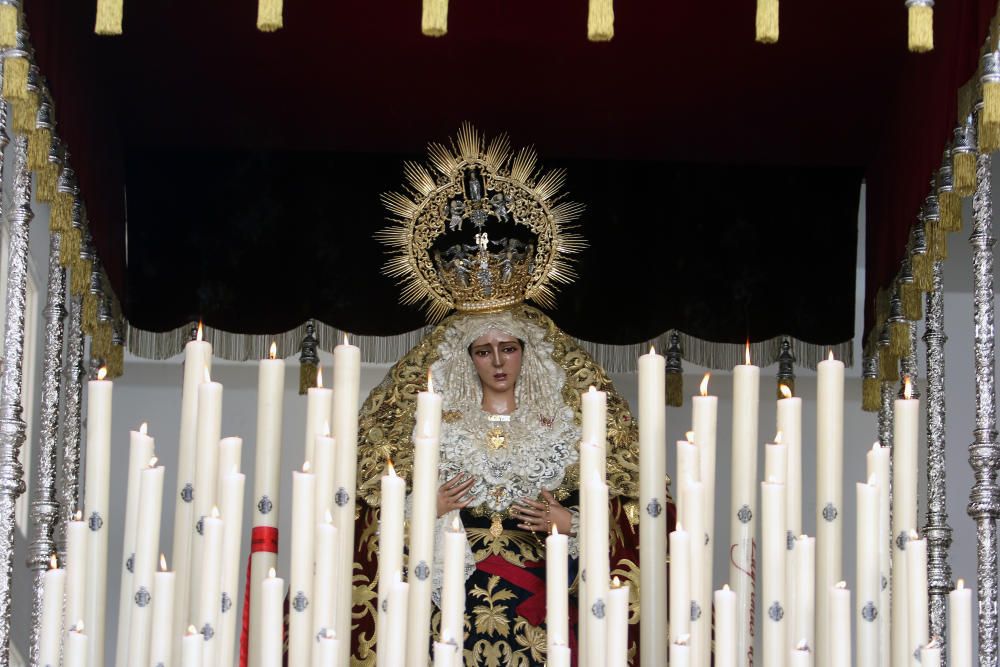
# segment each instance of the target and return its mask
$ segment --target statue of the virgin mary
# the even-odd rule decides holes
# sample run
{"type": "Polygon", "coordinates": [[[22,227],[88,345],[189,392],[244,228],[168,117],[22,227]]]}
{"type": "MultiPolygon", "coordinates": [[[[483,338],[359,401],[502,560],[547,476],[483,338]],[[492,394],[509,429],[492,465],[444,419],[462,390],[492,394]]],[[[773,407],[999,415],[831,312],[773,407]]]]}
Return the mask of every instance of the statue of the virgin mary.
{"type": "MultiPolygon", "coordinates": [[[[391,225],[378,235],[393,251],[385,273],[402,281],[404,303],[426,302],[431,320],[442,320],[424,340],[398,361],[365,400],[360,417],[358,541],[354,569],[353,663],[372,665],[382,638],[376,636],[379,483],[390,458],[399,474],[410,478],[417,392],[426,389],[429,374],[443,401],[437,508],[439,533],[458,516],[467,534],[464,662],[465,666],[543,666],[546,660],[545,537],[553,528],[570,536],[570,596],[576,592],[580,423],[581,393],[594,386],[608,394],[607,453],[612,575],[631,585],[631,623],[638,621],[637,432],[627,405],[604,372],[578,344],[528,301],[551,308],[556,286],[574,278],[566,257],[584,248],[583,240],[568,229],[583,207],[560,199],[563,171],[540,173],[532,149],[513,153],[505,136],[486,144],[472,127],[464,125],[452,146],[430,145],[428,166],[406,163],[407,193],[385,195],[391,225]]],[[[576,665],[576,606],[571,599],[570,644],[576,665]]],[[[435,595],[440,592],[441,562],[438,556],[432,569],[435,595]]],[[[630,631],[630,657],[637,653],[636,625],[630,631]]],[[[432,638],[441,617],[435,605],[432,638]]]]}

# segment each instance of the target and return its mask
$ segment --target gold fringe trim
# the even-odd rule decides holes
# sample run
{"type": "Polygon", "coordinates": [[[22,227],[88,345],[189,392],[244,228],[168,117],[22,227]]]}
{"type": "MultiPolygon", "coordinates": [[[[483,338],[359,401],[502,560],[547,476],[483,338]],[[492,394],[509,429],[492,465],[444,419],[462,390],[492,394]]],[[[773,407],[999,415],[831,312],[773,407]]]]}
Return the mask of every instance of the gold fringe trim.
{"type": "Polygon", "coordinates": [[[909,351],[909,322],[905,321],[899,322],[889,322],[890,341],[889,346],[891,356],[897,359],[904,357],[909,351]]]}
{"type": "Polygon", "coordinates": [[[928,249],[928,253],[932,262],[942,260],[947,258],[947,236],[946,232],[942,230],[940,222],[928,222],[926,226],[925,231],[928,249]]]}
{"type": "Polygon", "coordinates": [[[940,218],[940,229],[944,232],[956,232],[961,230],[962,226],[962,207],[961,196],[956,192],[939,192],[940,218]]]}
{"type": "Polygon", "coordinates": [[[3,61],[3,72],[2,95],[4,99],[10,101],[27,99],[27,84],[29,64],[26,58],[21,56],[7,56],[3,61]]]}
{"type": "Polygon", "coordinates": [[[259,0],[258,4],[257,27],[260,32],[273,32],[283,28],[283,0],[259,0]]]}
{"type": "Polygon", "coordinates": [[[976,185],[975,167],[976,161],[976,157],[974,153],[953,153],[953,169],[954,189],[956,193],[962,197],[966,197],[970,196],[974,193],[976,185]]]}
{"type": "Polygon", "coordinates": [[[70,271],[70,287],[71,295],[75,297],[80,297],[85,295],[89,287],[89,278],[92,268],[92,262],[78,256],[70,271]]]}
{"type": "Polygon", "coordinates": [[[984,122],[993,124],[1000,123],[1000,81],[987,81],[982,85],[983,103],[983,108],[981,117],[984,122]]]}
{"type": "Polygon", "coordinates": [[[97,320],[98,302],[101,296],[88,290],[83,295],[83,303],[81,329],[88,335],[94,336],[97,328],[97,320]]]}
{"type": "Polygon", "coordinates": [[[310,363],[303,363],[300,365],[299,380],[299,395],[306,395],[309,388],[316,387],[317,385],[318,366],[310,363]]]}
{"type": "Polygon", "coordinates": [[[914,285],[920,290],[927,293],[933,289],[933,262],[931,257],[926,254],[914,254],[911,258],[911,262],[914,281],[914,285]]]}
{"type": "Polygon", "coordinates": [[[760,43],[772,44],[777,42],[779,37],[779,0],[757,0],[756,11],[756,41],[760,43]]]}
{"type": "Polygon", "coordinates": [[[992,153],[1000,148],[1000,122],[987,122],[983,116],[980,115],[977,129],[978,147],[979,153],[992,153]]]}
{"type": "Polygon", "coordinates": [[[95,33],[99,35],[110,36],[122,34],[123,8],[123,0],[97,0],[97,8],[95,24],[95,33]]]}
{"type": "Polygon", "coordinates": [[[595,42],[604,41],[610,41],[614,36],[614,15],[613,0],[589,0],[588,19],[588,39],[595,42]]]}
{"type": "Polygon", "coordinates": [[[48,156],[51,145],[51,131],[47,128],[37,128],[29,134],[28,143],[27,165],[30,170],[37,173],[48,165],[48,156]]]}
{"type": "Polygon", "coordinates": [[[903,317],[907,320],[912,321],[918,321],[922,318],[923,312],[922,305],[923,293],[914,283],[900,283],[899,290],[903,317]]]}
{"type": "Polygon", "coordinates": [[[908,45],[909,51],[917,53],[925,53],[933,50],[933,9],[931,5],[917,4],[910,4],[908,8],[908,45]]]}
{"type": "Polygon", "coordinates": [[[885,381],[894,382],[899,380],[898,363],[898,359],[888,348],[881,348],[879,356],[879,364],[880,380],[885,381]]]}
{"type": "Polygon", "coordinates": [[[448,0],[423,0],[422,11],[422,32],[425,36],[438,37],[445,35],[447,33],[448,13],[448,0]]]}
{"type": "Polygon", "coordinates": [[[16,134],[28,134],[34,131],[36,116],[38,109],[38,94],[34,91],[28,91],[25,100],[16,100],[12,102],[13,113],[12,114],[12,128],[16,134]]]}
{"type": "Polygon", "coordinates": [[[16,34],[18,22],[18,10],[16,6],[9,4],[0,4],[0,49],[6,49],[16,47],[16,34]]]}
{"type": "Polygon", "coordinates": [[[55,199],[60,168],[57,163],[49,162],[46,165],[36,171],[36,198],[38,202],[48,203],[52,203],[55,199]]]}
{"type": "Polygon", "coordinates": [[[113,329],[111,321],[98,321],[93,332],[91,346],[91,356],[102,359],[106,363],[111,352],[113,336],[113,329]]]}
{"type": "Polygon", "coordinates": [[[81,246],[81,231],[71,226],[69,229],[61,233],[60,254],[59,260],[62,267],[72,269],[79,258],[81,246]]]}
{"type": "Polygon", "coordinates": [[[862,410],[866,412],[878,412],[880,408],[880,401],[881,397],[880,386],[880,379],[865,377],[862,383],[862,410]]]}
{"type": "Polygon", "coordinates": [[[108,376],[111,380],[120,377],[124,374],[124,347],[113,343],[105,361],[107,366],[108,376]]]}
{"type": "Polygon", "coordinates": [[[667,372],[665,379],[665,387],[666,405],[672,407],[683,407],[683,373],[679,372],[667,372]]]}
{"type": "Polygon", "coordinates": [[[50,228],[54,231],[64,232],[69,230],[72,225],[72,209],[74,197],[69,193],[57,191],[52,205],[50,217],[50,228]]]}

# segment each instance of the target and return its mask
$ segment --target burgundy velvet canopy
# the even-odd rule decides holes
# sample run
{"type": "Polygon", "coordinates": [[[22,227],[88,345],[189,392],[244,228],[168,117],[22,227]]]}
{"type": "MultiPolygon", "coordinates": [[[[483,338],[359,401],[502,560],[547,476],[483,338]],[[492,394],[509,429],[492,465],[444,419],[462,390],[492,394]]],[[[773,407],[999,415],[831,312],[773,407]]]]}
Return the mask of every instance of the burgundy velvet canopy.
{"type": "Polygon", "coordinates": [[[571,197],[589,206],[581,226],[593,245],[581,259],[582,282],[565,290],[554,319],[574,336],[610,343],[639,342],[673,327],[710,340],[735,341],[789,334],[814,343],[836,343],[852,337],[857,198],[862,176],[868,182],[867,300],[896,273],[907,234],[955,120],[955,91],[972,74],[995,1],[949,0],[935,7],[935,50],[926,56],[907,53],[904,2],[781,3],[781,40],[771,47],[754,43],[754,3],[617,2],[614,41],[586,41],[586,0],[451,0],[448,35],[435,39],[420,35],[420,1],[286,2],[283,31],[266,35],[255,30],[256,1],[181,2],[126,0],[123,37],[93,36],[93,1],[30,0],[26,8],[39,63],[55,98],[59,133],[69,145],[102,260],[133,326],[167,330],[201,316],[214,327],[250,333],[288,329],[310,316],[358,333],[395,334],[422,324],[421,312],[395,305],[396,289],[379,274],[380,250],[369,235],[382,223],[377,193],[398,186],[403,158],[419,157],[427,140],[445,140],[467,119],[488,134],[506,131],[515,145],[535,144],[545,165],[568,167],[571,197]]]}

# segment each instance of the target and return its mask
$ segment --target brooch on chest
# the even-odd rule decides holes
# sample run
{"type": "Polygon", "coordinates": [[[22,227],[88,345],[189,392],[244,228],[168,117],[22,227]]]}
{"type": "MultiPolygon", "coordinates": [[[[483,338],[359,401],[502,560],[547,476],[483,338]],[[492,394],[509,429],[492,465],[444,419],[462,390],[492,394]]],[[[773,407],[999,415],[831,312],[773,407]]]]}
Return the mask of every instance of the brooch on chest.
{"type": "Polygon", "coordinates": [[[507,430],[505,425],[510,423],[510,415],[489,415],[488,420],[492,426],[486,431],[486,446],[489,451],[494,451],[506,448],[508,444],[506,439],[507,435],[507,430]]]}

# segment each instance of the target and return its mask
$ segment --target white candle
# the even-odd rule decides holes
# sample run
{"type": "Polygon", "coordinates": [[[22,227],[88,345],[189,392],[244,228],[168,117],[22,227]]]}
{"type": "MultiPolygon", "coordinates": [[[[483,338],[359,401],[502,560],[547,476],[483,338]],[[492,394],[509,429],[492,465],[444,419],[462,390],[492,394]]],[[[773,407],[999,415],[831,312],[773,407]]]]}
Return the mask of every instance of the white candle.
{"type": "Polygon", "coordinates": [[[546,539],[546,614],[547,648],[550,658],[554,647],[569,644],[568,626],[568,537],[559,533],[553,524],[553,532],[546,539]]]}
{"type": "MultiPolygon", "coordinates": [[[[676,480],[677,496],[675,500],[676,510],[679,516],[684,516],[685,496],[685,486],[687,481],[700,481],[700,460],[698,446],[689,440],[682,440],[676,442],[677,456],[677,471],[676,480]]],[[[687,435],[694,438],[693,432],[687,435]]],[[[640,476],[643,468],[640,464],[640,476]]]]}
{"type": "MultiPolygon", "coordinates": [[[[777,433],[774,442],[765,444],[765,471],[764,475],[766,480],[785,485],[787,494],[788,449],[786,445],[781,440],[783,434],[777,433]]],[[[785,511],[787,512],[787,502],[785,511]]]]}
{"type": "Polygon", "coordinates": [[[919,664],[923,667],[941,667],[942,663],[942,651],[940,642],[935,638],[920,649],[920,657],[919,664]]]}
{"type": "MultiPolygon", "coordinates": [[[[334,491],[333,487],[336,447],[336,441],[329,434],[329,425],[325,425],[325,433],[315,437],[314,459],[308,459],[312,464],[312,470],[316,477],[315,482],[315,506],[314,511],[316,520],[319,521],[327,512],[331,512],[334,505],[334,491]]],[[[382,547],[382,539],[380,532],[379,543],[380,552],[382,547]]],[[[380,553],[379,560],[380,564],[382,557],[380,553]]]]}
{"type": "Polygon", "coordinates": [[[182,640],[182,667],[201,667],[202,663],[202,636],[192,624],[188,629],[182,640]]]}
{"type": "Polygon", "coordinates": [[[586,482],[586,502],[581,515],[581,524],[585,526],[584,535],[585,540],[587,620],[586,638],[587,644],[587,654],[592,660],[599,656],[607,656],[607,614],[600,611],[607,609],[610,571],[609,563],[608,502],[608,487],[600,477],[595,476],[586,482]]]}
{"type": "Polygon", "coordinates": [[[791,650],[790,667],[812,667],[813,661],[812,652],[807,644],[803,641],[797,643],[796,647],[791,650]]]}
{"type": "Polygon", "coordinates": [[[670,556],[669,578],[670,582],[669,605],[670,611],[668,629],[668,645],[681,637],[690,635],[691,596],[691,545],[690,534],[683,528],[683,523],[679,521],[675,530],[669,534],[670,556]]]}
{"type": "Polygon", "coordinates": [[[234,472],[239,472],[242,468],[242,464],[241,460],[243,440],[239,437],[225,437],[220,440],[219,445],[219,452],[217,469],[218,473],[216,496],[218,500],[217,504],[221,509],[223,493],[223,488],[226,477],[234,472]]]}
{"type": "Polygon", "coordinates": [[[240,581],[245,575],[241,566],[241,554],[242,540],[244,529],[243,520],[245,489],[245,475],[237,471],[233,464],[221,478],[220,501],[221,516],[224,522],[222,543],[221,600],[219,624],[218,653],[219,665],[230,665],[234,662],[237,620],[241,610],[238,605],[240,581]]]}
{"type": "Polygon", "coordinates": [[[763,651],[763,664],[776,667],[782,667],[786,664],[788,655],[788,643],[786,637],[785,567],[787,550],[785,488],[784,484],[768,480],[761,484],[763,566],[762,577],[763,651]]]}
{"type": "Polygon", "coordinates": [[[972,667],[972,627],[971,620],[972,590],[965,587],[964,579],[958,579],[954,590],[949,593],[948,622],[949,635],[948,642],[948,648],[952,667],[972,667]]]}
{"type": "Polygon", "coordinates": [[[583,393],[581,397],[581,442],[597,444],[606,451],[607,445],[607,393],[603,391],[598,391],[595,387],[591,386],[588,391],[583,393]]]}
{"type": "Polygon", "coordinates": [[[831,625],[829,629],[829,667],[851,667],[851,612],[850,593],[844,582],[839,582],[830,588],[828,599],[830,606],[828,617],[831,625]]]}
{"type": "MultiPolygon", "coordinates": [[[[386,626],[392,641],[382,643],[380,650],[386,651],[386,665],[404,665],[404,651],[409,643],[407,639],[413,628],[407,624],[409,584],[401,581],[401,573],[397,572],[393,577],[386,608],[383,612],[387,614],[386,626]]],[[[426,648],[421,649],[422,667],[426,667],[427,659],[426,648]]]]}
{"type": "Polygon", "coordinates": [[[428,390],[418,393],[415,417],[416,433],[420,435],[437,439],[440,437],[440,416],[442,408],[443,398],[442,394],[434,392],[432,380],[429,375],[428,380],[428,390]]]}
{"type": "Polygon", "coordinates": [[[323,387],[322,368],[317,370],[317,386],[308,388],[307,393],[307,403],[305,437],[305,460],[314,461],[315,456],[314,450],[317,436],[330,435],[331,414],[333,397],[333,390],[323,387]]]}
{"type": "Polygon", "coordinates": [[[441,594],[441,610],[440,641],[445,642],[453,642],[457,645],[462,645],[464,641],[465,581],[465,551],[468,543],[465,532],[462,528],[456,513],[450,528],[444,534],[444,563],[443,584],[441,594]]]}
{"type": "MultiPolygon", "coordinates": [[[[332,516],[329,510],[325,510],[321,521],[316,524],[315,545],[315,559],[313,630],[313,636],[319,638],[327,633],[334,638],[336,591],[335,580],[336,568],[330,554],[336,554],[337,532],[332,523],[332,516]]],[[[378,613],[376,618],[381,618],[384,614],[378,613]]]]}
{"type": "Polygon", "coordinates": [[[737,597],[737,612],[739,617],[737,629],[737,650],[741,664],[753,663],[755,626],[753,598],[755,594],[754,541],[754,522],[758,509],[756,505],[759,390],[759,368],[750,364],[748,342],[746,356],[746,364],[733,368],[733,405],[730,532],[730,552],[729,583],[737,597]]]}
{"type": "Polygon", "coordinates": [[[54,553],[49,568],[42,576],[42,604],[38,643],[39,648],[38,659],[38,665],[59,665],[62,628],[62,616],[66,571],[58,566],[54,553]]]}
{"type": "MultiPolygon", "coordinates": [[[[643,557],[650,563],[666,563],[666,472],[665,449],[666,445],[665,422],[665,360],[651,349],[649,354],[640,356],[638,365],[639,403],[640,532],[639,537],[643,557]]],[[[648,567],[640,569],[640,607],[643,611],[640,617],[640,653],[643,666],[662,665],[666,658],[667,649],[666,634],[662,630],[667,624],[667,588],[663,568],[648,567]]]]}
{"type": "MultiPolygon", "coordinates": [[[[440,428],[434,426],[432,422],[440,420],[440,401],[433,398],[425,399],[427,405],[438,408],[436,412],[426,407],[421,422],[416,424],[414,438],[414,461],[412,487],[412,502],[409,526],[408,581],[405,595],[401,594],[402,599],[407,600],[406,664],[410,667],[426,667],[428,647],[430,642],[431,597],[431,584],[433,577],[434,532],[437,516],[436,500],[438,484],[439,438],[433,435],[440,428]]],[[[425,393],[433,393],[433,387],[429,386],[425,393]]]]}
{"type": "MultiPolygon", "coordinates": [[[[280,512],[279,507],[284,386],[285,382],[285,365],[282,359],[264,359],[259,362],[258,375],[257,413],[252,521],[255,533],[259,527],[262,533],[269,528],[277,528],[280,512]]],[[[253,552],[250,557],[250,631],[248,635],[248,663],[250,667],[261,667],[260,654],[261,632],[261,609],[258,594],[270,569],[277,567],[277,544],[273,544],[273,551],[266,549],[253,552]]]]}
{"type": "Polygon", "coordinates": [[[703,597],[707,600],[712,594],[713,555],[716,541],[714,532],[715,520],[716,456],[716,442],[718,397],[708,395],[708,386],[710,375],[706,373],[700,385],[700,395],[692,398],[692,418],[693,440],[698,446],[700,473],[700,480],[705,489],[704,522],[705,531],[708,537],[705,553],[704,579],[700,584],[703,597]]]}
{"type": "Polygon", "coordinates": [[[860,667],[878,667],[880,651],[879,637],[880,631],[879,614],[880,594],[880,579],[878,549],[881,535],[879,531],[880,522],[879,503],[880,497],[877,477],[872,476],[867,484],[856,484],[857,527],[856,532],[856,606],[855,620],[857,631],[856,664],[860,667]]]}
{"type": "Polygon", "coordinates": [[[159,539],[163,492],[164,468],[156,465],[156,458],[151,458],[140,476],[138,507],[136,515],[138,529],[135,552],[131,594],[128,607],[119,611],[119,614],[131,612],[130,633],[126,664],[145,666],[149,661],[153,609],[151,603],[155,602],[155,591],[154,578],[159,550],[159,539]]]}
{"type": "Polygon", "coordinates": [[[927,543],[925,538],[918,538],[917,532],[911,532],[906,547],[906,554],[908,582],[908,591],[907,595],[910,606],[908,612],[909,623],[908,634],[908,645],[911,649],[911,665],[919,667],[919,651],[929,640],[928,584],[927,579],[927,543]]]}
{"type": "Polygon", "coordinates": [[[153,616],[149,664],[158,666],[171,667],[173,660],[173,646],[174,642],[173,625],[173,611],[175,596],[175,572],[167,571],[165,558],[161,553],[160,560],[160,570],[154,574],[153,605],[153,616]]]}
{"type": "MultiPolygon", "coordinates": [[[[829,592],[834,584],[842,579],[843,445],[844,365],[840,360],[834,360],[831,356],[817,365],[817,422],[816,565],[816,585],[817,603],[816,638],[817,664],[823,667],[831,665],[826,659],[830,654],[830,623],[827,615],[829,608],[829,592]]],[[[841,644],[841,638],[836,636],[835,641],[841,644]]]]}
{"type": "Polygon", "coordinates": [[[66,522],[66,560],[65,607],[62,626],[68,630],[72,625],[84,617],[85,609],[88,544],[88,537],[89,529],[86,522],[81,520],[82,512],[78,511],[75,516],[75,520],[66,522]]]}
{"type": "Polygon", "coordinates": [[[877,542],[879,567],[879,595],[876,604],[880,614],[876,621],[879,631],[879,665],[888,667],[891,659],[889,622],[891,605],[889,583],[891,573],[892,543],[890,519],[890,457],[889,448],[875,443],[866,456],[868,478],[874,476],[878,483],[879,500],[878,515],[878,538],[877,542]]]}
{"type": "Polygon", "coordinates": [[[154,441],[147,434],[147,424],[143,422],[138,431],[130,431],[129,456],[128,460],[124,532],[121,564],[116,664],[123,665],[127,663],[130,638],[130,626],[132,613],[133,575],[136,541],[136,526],[139,501],[139,475],[146,467],[153,455],[154,441]]]}
{"type": "Polygon", "coordinates": [[[317,636],[318,647],[317,658],[313,663],[319,667],[336,667],[339,650],[339,644],[331,629],[328,629],[317,636]]]}
{"type": "Polygon", "coordinates": [[[70,628],[67,634],[63,657],[63,667],[85,667],[88,665],[87,658],[89,652],[87,635],[84,632],[84,622],[80,619],[74,627],[70,628]]]}
{"type": "Polygon", "coordinates": [[[714,667],[736,667],[737,663],[736,642],[737,616],[736,607],[737,602],[735,593],[730,590],[727,584],[722,589],[714,592],[714,608],[716,629],[715,640],[714,667]]]}
{"type": "Polygon", "coordinates": [[[217,665],[219,616],[221,612],[221,590],[222,544],[224,532],[224,523],[217,508],[213,508],[203,521],[203,560],[201,564],[202,573],[198,615],[199,630],[203,637],[202,659],[206,665],[217,665]]]}
{"type": "Polygon", "coordinates": [[[669,663],[670,667],[689,667],[692,663],[691,661],[690,648],[683,637],[682,639],[671,643],[669,649],[669,663]]]}
{"type": "MultiPolygon", "coordinates": [[[[795,621],[796,645],[803,641],[808,648],[814,645],[815,631],[815,538],[804,535],[800,535],[795,541],[795,546],[792,553],[795,561],[796,583],[795,609],[794,613],[795,621]]],[[[815,660],[814,651],[810,650],[815,660]]]]}
{"type": "MultiPolygon", "coordinates": [[[[334,349],[334,391],[332,417],[333,435],[337,443],[335,460],[333,517],[338,536],[338,546],[336,582],[337,590],[336,623],[336,637],[346,638],[351,636],[356,491],[358,418],[360,375],[360,348],[348,343],[345,336],[345,342],[334,349]]],[[[350,641],[339,642],[340,662],[347,666],[350,659],[350,641]]],[[[429,643],[425,641],[422,652],[426,659],[429,643]]]]}
{"type": "Polygon", "coordinates": [[[786,487],[786,519],[793,536],[802,532],[802,470],[801,425],[802,399],[793,396],[786,386],[782,393],[783,397],[777,401],[776,430],[781,433],[781,442],[787,447],[787,476],[785,481],[786,487]]]}
{"type": "MultiPolygon", "coordinates": [[[[110,438],[113,382],[103,379],[88,382],[86,434],[86,456],[84,496],[84,516],[92,533],[88,536],[87,581],[84,622],[89,634],[88,649],[88,663],[92,665],[105,665],[104,643],[106,616],[107,575],[110,456],[110,438]]],[[[97,376],[102,379],[107,371],[103,367],[97,376]]]]}
{"type": "Polygon", "coordinates": [[[263,582],[260,593],[261,607],[261,617],[260,658],[262,667],[281,667],[283,656],[283,616],[284,580],[275,576],[275,572],[272,568],[263,582]]]}
{"type": "Polygon", "coordinates": [[[612,581],[608,596],[608,616],[607,667],[626,667],[628,650],[629,585],[622,586],[617,575],[612,581]]]}
{"type": "MultiPolygon", "coordinates": [[[[377,603],[380,610],[387,599],[392,575],[403,568],[405,481],[397,475],[391,461],[387,463],[387,473],[381,477],[379,519],[379,579],[377,603]]],[[[376,617],[378,637],[385,637],[385,615],[380,613],[376,617]]],[[[384,661],[385,651],[377,651],[378,666],[387,667],[384,661]]]]}
{"type": "Polygon", "coordinates": [[[904,378],[905,398],[894,401],[892,465],[892,520],[892,556],[891,621],[892,661],[893,667],[907,667],[913,660],[913,651],[908,638],[908,610],[913,606],[909,599],[909,587],[905,549],[905,541],[910,532],[916,529],[917,495],[919,400],[908,397],[911,391],[909,379],[904,378]]]}
{"type": "Polygon", "coordinates": [[[704,597],[699,583],[707,577],[704,568],[708,565],[704,555],[706,550],[705,542],[704,485],[700,482],[687,481],[685,493],[688,500],[682,521],[690,536],[690,586],[689,625],[690,635],[688,643],[691,663],[694,667],[707,667],[710,661],[711,647],[711,600],[704,597]]]}
{"type": "Polygon", "coordinates": [[[289,663],[295,665],[309,665],[311,661],[311,650],[314,639],[312,619],[313,585],[315,546],[314,538],[315,522],[315,477],[310,470],[310,463],[306,461],[301,472],[293,471],[292,534],[291,570],[289,597],[289,663]]]}
{"type": "Polygon", "coordinates": [[[191,557],[191,567],[188,578],[192,616],[201,630],[201,620],[198,615],[203,589],[201,580],[204,569],[204,534],[198,530],[198,526],[217,504],[219,445],[221,434],[221,420],[223,388],[220,383],[211,381],[206,372],[205,382],[198,387],[198,409],[196,443],[197,453],[194,492],[194,522],[192,526],[191,557]]]}
{"type": "Polygon", "coordinates": [[[571,652],[569,647],[565,645],[554,645],[548,654],[547,667],[570,667],[571,663],[571,652]]]}
{"type": "Polygon", "coordinates": [[[183,371],[179,444],[173,539],[172,563],[181,583],[176,592],[176,602],[173,612],[173,627],[178,629],[177,635],[170,638],[175,645],[173,652],[179,654],[181,643],[181,630],[189,623],[189,589],[187,584],[190,568],[192,526],[195,522],[193,501],[196,461],[196,432],[198,388],[206,371],[211,371],[212,351],[211,344],[203,340],[201,323],[198,325],[197,339],[186,344],[183,371]]]}

